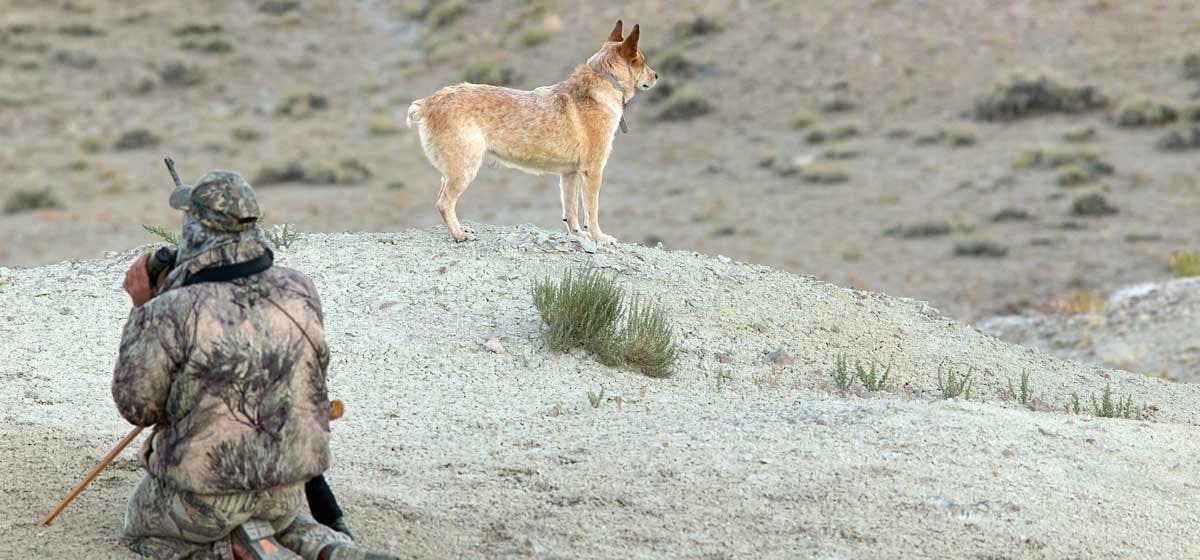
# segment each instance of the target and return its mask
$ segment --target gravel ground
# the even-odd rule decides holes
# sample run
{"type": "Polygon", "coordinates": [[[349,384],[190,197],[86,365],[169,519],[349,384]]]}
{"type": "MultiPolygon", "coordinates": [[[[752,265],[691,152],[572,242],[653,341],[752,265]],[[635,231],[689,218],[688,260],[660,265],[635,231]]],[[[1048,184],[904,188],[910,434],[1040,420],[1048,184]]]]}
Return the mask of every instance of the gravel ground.
{"type": "MultiPolygon", "coordinates": [[[[498,228],[476,224],[481,241],[456,245],[438,228],[383,234],[309,234],[279,253],[279,262],[311,274],[323,294],[332,359],[330,390],[348,404],[346,417],[334,425],[335,466],[328,474],[362,542],[410,557],[662,558],[1187,558],[1200,554],[1196,476],[1200,471],[1195,434],[1200,388],[1062,360],[996,340],[948,319],[922,302],[863,292],[728,259],[628,245],[588,253],[577,241],[529,226],[498,228]],[[663,381],[600,365],[585,355],[557,355],[541,347],[540,324],[527,293],[532,280],[588,264],[614,270],[619,281],[662,302],[675,321],[682,351],[676,375],[663,381]],[[893,387],[883,394],[839,396],[829,390],[828,369],[840,351],[857,360],[875,357],[895,363],[893,387]],[[1061,412],[1071,393],[1096,394],[1108,385],[1150,407],[1145,420],[1109,420],[1061,412]],[[936,399],[939,362],[976,370],[972,401],[936,399]],[[1005,400],[1006,386],[1023,370],[1031,372],[1039,413],[1005,400]],[[589,405],[588,391],[605,394],[598,408],[589,405]]],[[[34,524],[128,429],[112,406],[107,384],[128,302],[118,284],[135,251],[32,269],[0,269],[0,401],[10,403],[0,421],[0,469],[6,473],[0,500],[0,557],[130,558],[117,537],[127,496],[139,475],[132,451],[127,452],[49,529],[34,524]]]]}

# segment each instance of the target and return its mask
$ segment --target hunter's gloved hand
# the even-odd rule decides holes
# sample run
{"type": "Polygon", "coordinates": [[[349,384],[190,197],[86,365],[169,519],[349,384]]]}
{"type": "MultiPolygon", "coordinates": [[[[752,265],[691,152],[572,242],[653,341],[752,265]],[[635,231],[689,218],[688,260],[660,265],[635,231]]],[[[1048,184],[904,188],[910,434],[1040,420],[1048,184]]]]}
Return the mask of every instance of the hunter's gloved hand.
{"type": "MultiPolygon", "coordinates": [[[[131,298],[134,307],[139,307],[151,299],[153,292],[149,280],[146,263],[151,255],[145,254],[136,260],[126,272],[123,284],[123,289],[131,298]]],[[[165,270],[159,275],[156,284],[160,286],[169,271],[165,270]]]]}

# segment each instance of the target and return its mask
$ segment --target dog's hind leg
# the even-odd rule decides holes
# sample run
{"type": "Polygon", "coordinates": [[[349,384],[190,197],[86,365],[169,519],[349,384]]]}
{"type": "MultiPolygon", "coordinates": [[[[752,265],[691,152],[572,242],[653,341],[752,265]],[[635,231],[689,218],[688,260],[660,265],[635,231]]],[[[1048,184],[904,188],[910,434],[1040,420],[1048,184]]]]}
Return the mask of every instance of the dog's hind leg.
{"type": "Polygon", "coordinates": [[[588,232],[593,240],[599,243],[615,243],[618,239],[602,232],[599,223],[599,195],[603,174],[602,170],[597,169],[580,174],[584,183],[583,204],[587,214],[588,232]]]}
{"type": "Polygon", "coordinates": [[[463,131],[454,138],[453,149],[440,151],[444,176],[441,190],[436,205],[439,212],[455,240],[461,242],[475,239],[473,228],[462,228],[456,214],[456,203],[475,178],[481,164],[486,150],[486,144],[481,133],[477,131],[463,131]]]}
{"type": "Polygon", "coordinates": [[[580,173],[567,173],[560,176],[560,187],[563,212],[563,220],[570,234],[575,235],[581,235],[581,230],[578,218],[580,199],[580,189],[583,178],[580,173]]]}

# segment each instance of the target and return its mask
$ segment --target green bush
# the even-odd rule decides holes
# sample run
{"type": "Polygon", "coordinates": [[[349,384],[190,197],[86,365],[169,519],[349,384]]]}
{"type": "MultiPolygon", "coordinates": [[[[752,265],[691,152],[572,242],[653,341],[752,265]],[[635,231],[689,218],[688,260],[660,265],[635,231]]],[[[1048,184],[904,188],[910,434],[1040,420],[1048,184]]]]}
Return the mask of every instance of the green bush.
{"type": "Polygon", "coordinates": [[[947,368],[943,374],[943,364],[939,364],[938,371],[938,388],[944,398],[954,398],[961,397],[969,400],[973,383],[972,377],[974,370],[973,366],[964,374],[959,375],[954,367],[947,368]]]}
{"type": "Polygon", "coordinates": [[[1015,71],[996,80],[987,92],[975,100],[975,115],[982,120],[1010,120],[1033,114],[1052,112],[1077,113],[1104,106],[1108,101],[1093,87],[1066,82],[1046,72],[1015,71]]]}
{"type": "Polygon", "coordinates": [[[558,283],[546,279],[535,283],[532,290],[533,303],[547,327],[544,335],[548,345],[554,351],[565,352],[573,348],[582,348],[595,355],[602,363],[612,366],[624,363],[638,369],[648,376],[659,378],[669,376],[677,357],[672,329],[663,310],[646,299],[628,295],[611,277],[595,270],[566,271],[558,283]]]}
{"type": "Polygon", "coordinates": [[[676,121],[689,120],[711,113],[715,108],[704,92],[697,87],[689,84],[675,89],[662,103],[661,107],[654,118],[661,121],[676,121]]]}
{"type": "Polygon", "coordinates": [[[1200,254],[1196,251],[1178,251],[1171,255],[1169,261],[1169,269],[1172,276],[1179,278],[1200,276],[1200,254]]]}
{"type": "Polygon", "coordinates": [[[48,187],[40,189],[17,190],[6,199],[3,209],[3,214],[15,214],[44,209],[53,209],[62,207],[61,203],[48,187]]]}
{"type": "Polygon", "coordinates": [[[1154,126],[1166,124],[1176,120],[1178,116],[1178,110],[1167,102],[1142,95],[1136,95],[1129,98],[1123,99],[1117,107],[1113,117],[1115,122],[1118,126],[1127,127],[1154,126]]]}
{"type": "Polygon", "coordinates": [[[515,70],[511,67],[503,64],[498,59],[488,58],[478,58],[468,62],[463,71],[463,81],[471,83],[492,85],[505,87],[513,85],[516,80],[515,70]]]}
{"type": "Polygon", "coordinates": [[[1073,199],[1071,209],[1072,214],[1079,216],[1103,216],[1117,214],[1120,210],[1111,203],[1103,193],[1095,189],[1092,191],[1078,196],[1073,199]]]}

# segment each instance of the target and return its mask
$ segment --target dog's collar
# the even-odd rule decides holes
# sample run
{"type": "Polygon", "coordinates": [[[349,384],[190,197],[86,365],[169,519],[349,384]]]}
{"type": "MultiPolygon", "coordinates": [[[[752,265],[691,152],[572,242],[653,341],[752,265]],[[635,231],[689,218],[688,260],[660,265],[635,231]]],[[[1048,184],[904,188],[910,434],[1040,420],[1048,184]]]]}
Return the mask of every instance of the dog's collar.
{"type": "Polygon", "coordinates": [[[602,70],[591,64],[588,64],[589,69],[605,77],[616,90],[621,94],[622,102],[622,113],[620,117],[619,126],[622,133],[628,133],[628,128],[624,115],[624,111],[627,104],[627,100],[624,91],[616,77],[609,72],[602,70]]]}

